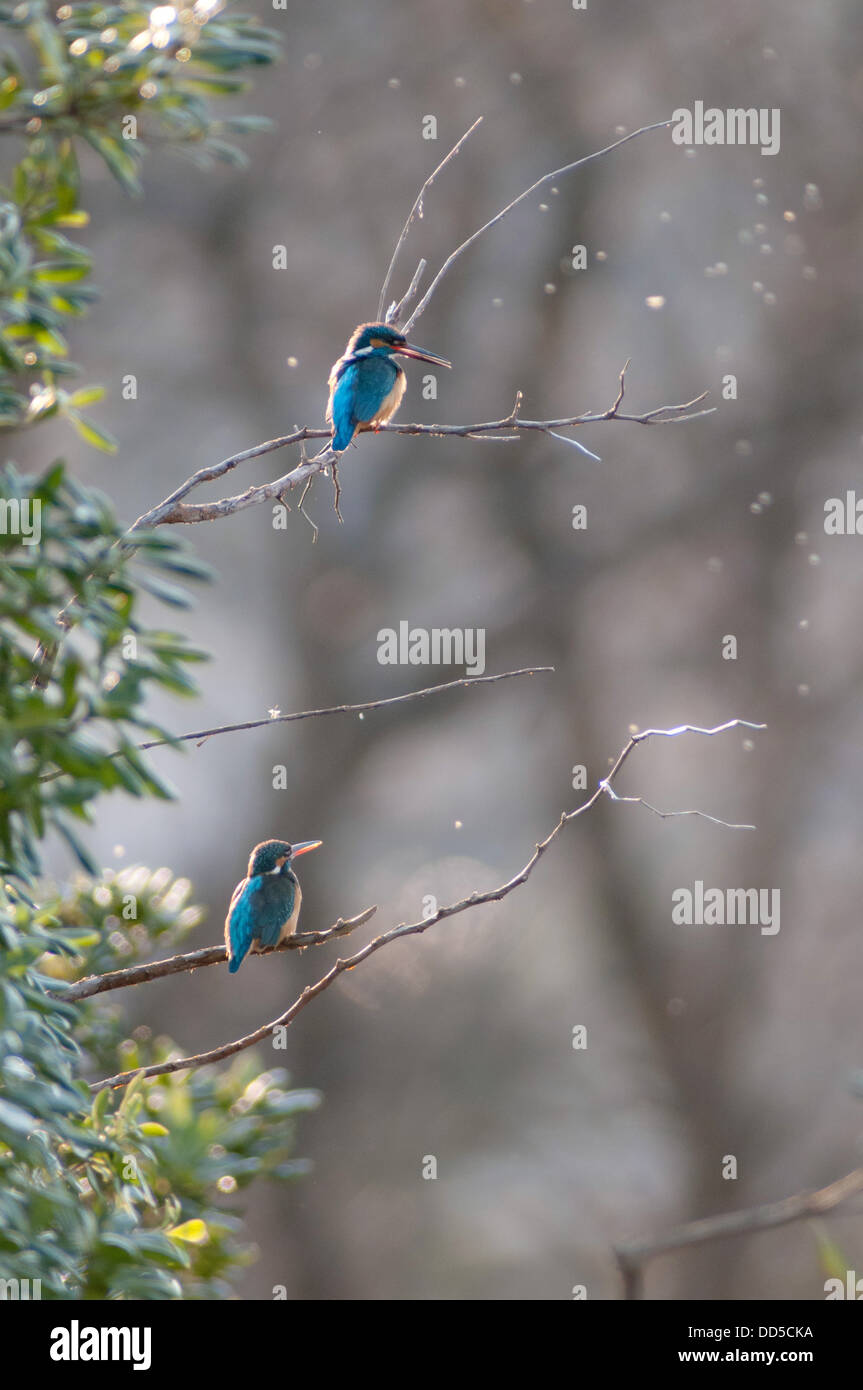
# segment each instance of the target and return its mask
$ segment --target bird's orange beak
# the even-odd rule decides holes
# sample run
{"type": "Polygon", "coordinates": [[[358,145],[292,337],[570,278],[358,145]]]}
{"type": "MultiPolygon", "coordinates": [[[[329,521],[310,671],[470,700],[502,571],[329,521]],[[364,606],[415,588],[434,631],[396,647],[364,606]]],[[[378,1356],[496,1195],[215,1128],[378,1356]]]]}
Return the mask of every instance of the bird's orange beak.
{"type": "Polygon", "coordinates": [[[409,344],[406,344],[393,350],[397,353],[411,358],[450,368],[452,364],[447,360],[439,356],[420,348],[409,344]]]}
{"type": "Polygon", "coordinates": [[[320,840],[311,840],[313,841],[302,842],[292,845],[292,853],[291,857],[295,858],[300,855],[315,849],[321,846],[323,842],[320,840]]]}

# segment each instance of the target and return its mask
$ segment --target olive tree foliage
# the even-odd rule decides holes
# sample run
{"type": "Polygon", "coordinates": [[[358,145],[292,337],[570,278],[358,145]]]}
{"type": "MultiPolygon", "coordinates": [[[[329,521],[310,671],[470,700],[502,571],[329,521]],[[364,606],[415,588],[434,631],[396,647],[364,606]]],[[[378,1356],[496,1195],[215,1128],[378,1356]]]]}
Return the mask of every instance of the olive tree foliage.
{"type": "Polygon", "coordinates": [[[86,144],[100,156],[125,193],[140,195],[140,167],[148,145],[157,142],[201,162],[241,159],[224,137],[262,124],[254,117],[214,115],[211,102],[242,90],[246,71],[277,58],[276,37],[250,19],[224,12],[217,1],[145,10],[136,3],[52,5],[26,0],[0,12],[0,428],[5,434],[0,483],[0,1277],[14,1293],[47,1298],[210,1298],[230,1295],[232,1278],[249,1258],[235,1195],[258,1176],[294,1178],[304,1166],[291,1158],[294,1116],[316,1104],[315,1094],[287,1090],[285,1074],[240,1057],[232,1065],[91,1094],[87,1077],[166,1058],[172,1040],[127,1027],[117,1006],[63,1001],[66,981],[129,964],[180,942],[200,919],[187,882],[165,869],[100,870],[86,847],[86,827],[98,798],[112,794],[165,798],[173,794],[135,746],[146,736],[164,736],[147,711],[157,691],[194,695],[190,665],[204,657],[178,633],[148,625],[139,615],[145,595],[177,608],[188,604],[187,582],[205,579],[204,569],[183,544],[155,533],[137,534],[131,547],[107,497],[72,478],[61,460],[48,459],[38,476],[25,476],[14,466],[14,437],[58,416],[95,448],[116,448],[97,420],[101,388],[84,383],[69,357],[69,331],[95,300],[89,252],[72,239],[88,222],[78,156],[86,144]],[[63,840],[81,864],[75,881],[59,884],[49,877],[50,860],[63,840]]]}

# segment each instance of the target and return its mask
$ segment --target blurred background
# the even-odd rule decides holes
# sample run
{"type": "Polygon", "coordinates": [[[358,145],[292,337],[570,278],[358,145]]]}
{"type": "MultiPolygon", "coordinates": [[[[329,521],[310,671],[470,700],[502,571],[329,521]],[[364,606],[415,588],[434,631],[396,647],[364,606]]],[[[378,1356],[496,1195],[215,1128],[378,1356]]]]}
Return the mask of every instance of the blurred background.
{"type": "MultiPolygon", "coordinates": [[[[146,165],[146,201],[123,203],[93,157],[90,239],[105,296],[74,339],[74,354],[110,392],[99,419],[120,438],[118,462],[91,453],[58,424],[17,448],[20,465],[43,464],[48,443],[133,520],[195,469],[324,415],[327,374],[355,323],[372,317],[395,240],[422,181],[477,115],[485,122],[429,194],[400,266],[399,295],[422,254],[432,266],[535,178],[683,105],[781,108],[781,150],[677,147],[666,132],[647,135],[530,199],[461,258],[411,336],[454,362],[427,403],[415,364],[400,419],[467,423],[506,415],[519,388],[532,419],[608,407],[627,357],[629,410],[681,402],[709,387],[715,415],[657,429],[611,422],[578,432],[602,464],[541,435],[510,444],[366,436],[342,463],[342,527],[323,479],[307,501],[320,536],[294,511],[281,531],[263,506],[187,533],[218,574],[183,624],[212,653],[199,703],[160,710],[177,730],[401,693],[463,672],[378,665],[377,630],[399,625],[485,628],[487,672],[540,663],[556,671],[370,714],[278,726],[156,756],[179,792],[173,806],[116,799],[94,838],[104,862],[164,864],[191,878],[210,915],[189,946],[220,939],[226,902],[257,840],[322,837],[325,848],[302,863],[303,926],[313,930],[377,902],[379,914],[353,941],[508,877],[582,793],[571,786],[577,764],[594,786],[635,727],[764,720],[767,732],[649,743],[630,758],[617,790],[758,827],[744,832],[604,801],[570,827],[519,892],[382,951],[302,1014],[276,1061],[325,1102],[299,1129],[313,1175],[287,1188],[254,1188],[248,1216],[259,1251],[243,1296],[331,1299],[567,1299],[580,1283],[594,1299],[620,1296],[611,1243],[828,1182],[861,1161],[862,1109],[853,1084],[863,1065],[860,953],[863,539],[824,535],[824,502],[863,485],[860,286],[863,27],[854,0],[593,1],[581,12],[564,0],[288,0],[284,10],[248,3],[285,37],[286,57],[244,104],[274,118],[274,132],[249,140],[250,168],[207,175],[156,153],[146,165]],[[672,892],[694,885],[781,890],[781,930],[672,924],[672,892]],[[122,378],[137,376],[138,400],[122,400],[122,378]],[[572,247],[587,247],[587,269],[572,270],[572,247]],[[722,1179],[723,1156],[737,1157],[737,1180],[722,1179]],[[737,377],[737,400],[721,399],[726,374],[737,377]],[[575,1026],[587,1027],[587,1050],[572,1049],[575,1026]],[[437,1157],[437,1180],[421,1177],[426,1155],[437,1157]],[[426,116],[437,117],[437,141],[422,139],[426,116]],[[290,788],[272,789],[281,763],[290,788]]],[[[859,1210],[659,1260],[648,1271],[648,1298],[823,1298],[818,1238],[829,1234],[853,1269],[863,1267],[859,1210]]],[[[337,957],[335,947],[162,981],[134,994],[131,1015],[193,1051],[215,1045],[274,1017],[337,957]]],[[[289,451],[258,458],[198,500],[278,477],[297,457],[289,451]]]]}

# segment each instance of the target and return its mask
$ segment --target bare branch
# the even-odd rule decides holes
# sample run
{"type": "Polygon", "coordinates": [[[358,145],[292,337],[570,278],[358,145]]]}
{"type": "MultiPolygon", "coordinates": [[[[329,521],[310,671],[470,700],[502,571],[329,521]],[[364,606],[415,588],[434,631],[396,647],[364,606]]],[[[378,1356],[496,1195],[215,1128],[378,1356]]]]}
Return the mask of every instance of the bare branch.
{"type": "MultiPolygon", "coordinates": [[[[211,728],[144,742],[135,745],[139,752],[165,746],[175,746],[184,742],[204,742],[210,738],[221,734],[252,730],[277,724],[342,714],[356,714],[361,717],[367,712],[424,698],[448,691],[477,685],[494,683],[513,678],[554,672],[554,667],[537,666],[489,675],[464,677],[437,685],[376,700],[284,714],[272,713],[267,718],[211,728]]],[[[56,781],[65,774],[59,770],[44,775],[38,779],[42,782],[56,781]]],[[[122,750],[116,750],[109,757],[122,757],[122,750]]]]}
{"type": "MultiPolygon", "coordinates": [[[[210,503],[188,504],[183,499],[198,486],[221,477],[252,458],[311,439],[331,439],[330,428],[300,427],[289,434],[246,449],[214,465],[197,470],[159,503],[140,515],[127,532],[123,544],[132,548],[136,533],[165,524],[190,524],[216,520],[274,499],[285,505],[285,494],[301,483],[305,485],[299,506],[317,538],[318,527],[305,512],[304,503],[312,477],[330,468],[334,490],[334,507],[341,522],[338,456],[328,444],[312,458],[307,460],[304,450],[299,464],[274,481],[210,503]]],[[[516,421],[515,416],[505,421],[466,426],[383,425],[385,432],[409,434],[451,435],[499,442],[512,440],[518,435],[505,430],[536,430],[567,444],[598,462],[600,457],[576,441],[559,435],[558,430],[614,418],[645,424],[700,418],[709,411],[691,412],[691,408],[705,398],[706,392],[684,406],[659,407],[638,417],[619,413],[624,387],[624,367],[617,399],[607,412],[545,421],[516,421]]],[[[452,263],[477,239],[538,188],[600,158],[642,134],[671,126],[671,119],[636,129],[602,149],[541,177],[480,228],[448,257],[403,329],[406,333],[428,304],[433,293],[452,263]]],[[[400,234],[382,287],[378,313],[379,320],[397,260],[415,216],[422,216],[423,197],[440,171],[450,162],[480,123],[479,117],[425,181],[400,234]]],[[[34,689],[46,688],[58,649],[56,644],[41,644],[35,653],[34,689]]],[[[398,320],[408,302],[413,299],[427,264],[421,260],[404,297],[391,308],[388,320],[398,320]]],[[[58,616],[57,627],[63,633],[72,627],[65,610],[58,616]]]]}
{"type": "Polygon", "coordinates": [[[753,830],[757,827],[751,824],[733,823],[716,817],[697,809],[663,811],[642,797],[638,796],[619,796],[611,787],[604,783],[603,790],[615,801],[641,805],[662,819],[666,819],[678,817],[698,817],[709,821],[724,828],[738,830],[753,830]]]}
{"type": "Polygon", "coordinates": [[[405,294],[399,302],[391,305],[387,313],[387,322],[398,323],[407,305],[412,301],[416,294],[423,275],[427,267],[426,259],[421,259],[405,294]]]}
{"type": "MultiPolygon", "coordinates": [[[[270,483],[248,488],[244,493],[209,503],[192,504],[180,500],[201,483],[223,475],[249,459],[312,438],[330,438],[330,429],[312,429],[307,427],[242,452],[193,475],[162,502],[138,519],[127,534],[131,536],[139,530],[169,524],[188,524],[213,521],[268,501],[283,500],[283,495],[320,472],[331,467],[339,459],[328,446],[310,459],[305,459],[288,473],[270,483]]],[[[562,439],[557,431],[614,420],[647,426],[689,421],[713,413],[715,408],[696,410],[709,393],[705,391],[685,403],[660,406],[639,414],[621,412],[626,364],[620,375],[620,386],[616,399],[606,410],[544,420],[524,420],[515,411],[498,420],[458,425],[389,422],[380,426],[376,433],[418,436],[471,438],[499,442],[516,439],[520,433],[538,432],[562,439]]],[[[574,440],[563,439],[568,443],[597,458],[574,440]]]]}
{"type": "Polygon", "coordinates": [[[404,703],[447,691],[478,685],[494,683],[513,678],[553,672],[555,668],[547,666],[537,666],[482,676],[467,676],[445,683],[398,695],[350,705],[346,704],[273,716],[266,719],[215,727],[179,735],[174,738],[149,741],[136,745],[140,750],[145,751],[156,747],[188,741],[203,741],[217,735],[266,727],[276,724],[294,722],[306,719],[345,714],[359,714],[404,703]]]}
{"type": "MultiPolygon", "coordinates": [[[[184,504],[183,499],[200,484],[217,479],[249,459],[313,438],[329,439],[330,429],[306,427],[238,453],[217,464],[198,470],[161,502],[139,517],[127,534],[165,524],[189,524],[216,520],[261,503],[280,499],[301,482],[307,485],[313,475],[337,463],[337,457],[328,446],[312,459],[305,460],[278,479],[235,496],[204,504],[184,504]]],[[[682,406],[660,407],[640,415],[620,414],[624,385],[624,366],[617,399],[608,411],[556,420],[488,422],[474,426],[383,425],[380,431],[407,434],[454,435],[471,439],[488,436],[496,440],[514,438],[513,434],[500,434],[507,424],[517,430],[535,430],[561,440],[558,430],[615,418],[641,424],[666,423],[675,420],[700,418],[709,411],[691,411],[706,397],[706,392],[682,406]]],[[[469,246],[539,188],[602,157],[643,134],[672,126],[671,119],[638,128],[603,148],[542,176],[478,229],[448,257],[402,329],[406,334],[424,311],[445,273],[469,246]]],[[[444,167],[453,159],[482,120],[480,116],[451,149],[422,186],[396,244],[380,294],[377,317],[380,321],[397,261],[414,219],[422,214],[424,196],[444,167]]],[[[406,305],[413,299],[427,264],[422,259],[402,300],[389,306],[387,322],[398,322],[406,305]]],[[[599,462],[598,456],[575,440],[565,439],[566,443],[599,462]]],[[[339,496],[335,475],[337,513],[339,496]]]]}
{"type": "Polygon", "coordinates": [[[461,244],[445,261],[423,297],[402,329],[406,334],[424,311],[441,281],[456,260],[481,236],[502,220],[513,209],[544,185],[559,179],[600,158],[626,143],[650,131],[670,127],[674,122],[670,119],[639,128],[605,147],[543,176],[509,203],[461,244]]]}
{"type": "MultiPolygon", "coordinates": [[[[600,781],[598,790],[608,795],[612,800],[642,805],[661,818],[693,816],[705,819],[724,828],[755,830],[755,825],[727,822],[697,809],[662,811],[641,797],[618,795],[610,784],[622,765],[622,759],[617,761],[608,777],[600,781]]],[[[746,727],[756,730],[763,730],[767,725],[741,720],[733,720],[713,728],[688,725],[678,726],[669,730],[651,729],[634,733],[631,737],[631,746],[653,737],[677,737],[685,733],[713,736],[734,727],[746,727]]],[[[627,755],[631,748],[624,750],[627,755]]]]}
{"type": "Polygon", "coordinates": [[[351,956],[338,959],[328,972],[312,985],[308,986],[282,1015],[245,1036],[206,1052],[118,1074],[92,1084],[91,1091],[123,1086],[140,1074],[147,1077],[178,1072],[221,1061],[264,1040],[276,1029],[287,1028],[309,1003],[333,984],[343,972],[355,968],[380,949],[403,937],[422,934],[437,923],[480,906],[500,901],[527,881],[538,863],[567,823],[586,813],[606,791],[638,744],[652,737],[676,737],[687,732],[711,736],[739,727],[760,729],[766,726],[741,719],[733,719],[713,728],[687,725],[668,730],[652,729],[632,734],[607,775],[583,804],[572,811],[563,814],[547,837],[535,845],[534,851],[520,871],[498,887],[482,892],[476,891],[452,904],[437,908],[435,912],[413,923],[401,923],[375,938],[351,956]]]}
{"type": "MultiPolygon", "coordinates": [[[[227,951],[224,945],[203,948],[157,961],[83,978],[68,987],[57,987],[51,992],[65,1002],[74,1002],[113,990],[137,985],[168,976],[226,962],[227,951]]],[[[339,919],[331,928],[312,932],[295,933],[276,946],[255,953],[266,955],[286,950],[302,949],[348,935],[369,920],[378,909],[375,904],[350,919],[339,919]]]]}
{"type": "MultiPolygon", "coordinates": [[[[298,428],[291,433],[244,450],[216,464],[199,469],[161,502],[140,516],[129,529],[128,535],[163,524],[167,516],[188,493],[198,486],[222,476],[244,462],[267,453],[313,438],[329,438],[332,432],[327,428],[321,427],[316,429],[298,428]]],[[[281,491],[286,491],[294,486],[294,482],[284,479],[281,491]]],[[[293,471],[299,475],[294,481],[300,481],[308,474],[300,474],[301,465],[293,471]]],[[[309,468],[308,473],[318,472],[319,467],[309,468]]]]}
{"type": "Polygon", "coordinates": [[[548,429],[546,432],[549,436],[575,449],[579,452],[597,462],[602,462],[601,457],[588,449],[577,440],[563,435],[552,429],[548,429]]]}
{"type": "MultiPolygon", "coordinates": [[[[386,297],[400,252],[406,240],[415,217],[422,218],[425,195],[440,172],[458,153],[471,134],[481,123],[483,118],[479,117],[463,135],[438,165],[422,186],[405,223],[397,242],[381,289],[376,318],[378,322],[383,320],[386,297]]],[[[421,267],[415,275],[410,288],[400,303],[391,307],[392,313],[388,311],[386,322],[398,322],[400,313],[405,304],[413,297],[420,277],[425,267],[425,262],[421,262],[421,267]]]]}
{"type": "Polygon", "coordinates": [[[858,1168],[824,1188],[804,1191],[775,1202],[674,1226],[662,1236],[615,1245],[614,1252],[623,1277],[624,1295],[628,1300],[642,1297],[645,1267],[651,1260],[660,1255],[723,1238],[750,1234],[788,1224],[795,1221],[821,1215],[845,1202],[848,1198],[863,1191],[863,1168],[858,1168]]]}

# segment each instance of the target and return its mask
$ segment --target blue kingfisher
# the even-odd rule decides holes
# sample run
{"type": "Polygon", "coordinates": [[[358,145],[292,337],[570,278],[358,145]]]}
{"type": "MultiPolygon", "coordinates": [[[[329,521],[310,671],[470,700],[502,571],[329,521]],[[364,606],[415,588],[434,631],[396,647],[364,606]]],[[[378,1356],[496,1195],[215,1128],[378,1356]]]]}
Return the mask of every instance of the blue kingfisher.
{"type": "Polygon", "coordinates": [[[332,449],[338,453],[346,449],[358,431],[378,427],[390,419],[398,409],[406,389],[406,374],[394,357],[399,355],[450,368],[452,364],[445,359],[408,343],[404,334],[386,323],[369,323],[358,326],[353,332],[342,357],[334,364],[329,379],[330,394],[327,409],[327,419],[333,430],[332,449]]]}
{"type": "Polygon", "coordinates": [[[236,973],[249,950],[258,951],[276,946],[296,930],[302,896],[299,883],[291,865],[296,857],[320,846],[323,841],[315,840],[293,844],[280,840],[268,840],[257,845],[250,855],[246,877],[238,883],[233,893],[225,923],[225,937],[230,973],[236,973]]]}

